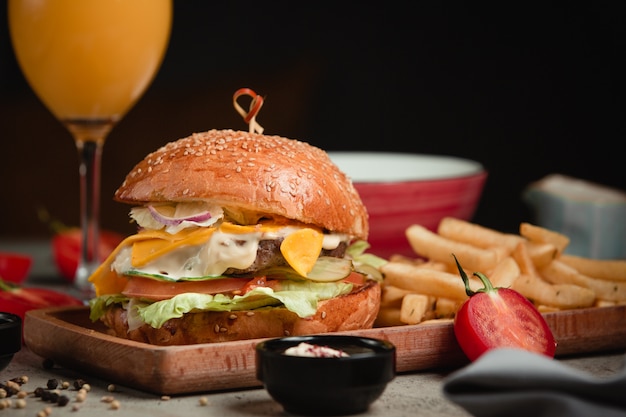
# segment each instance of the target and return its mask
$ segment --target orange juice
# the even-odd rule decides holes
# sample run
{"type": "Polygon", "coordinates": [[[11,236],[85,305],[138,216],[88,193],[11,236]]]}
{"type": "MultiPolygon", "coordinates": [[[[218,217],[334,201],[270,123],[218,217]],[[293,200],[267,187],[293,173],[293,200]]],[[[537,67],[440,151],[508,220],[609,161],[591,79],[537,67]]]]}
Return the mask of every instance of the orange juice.
{"type": "Polygon", "coordinates": [[[88,120],[107,119],[113,121],[120,119],[140,97],[151,82],[161,63],[169,40],[172,17],[172,0],[9,0],[8,7],[9,24],[14,50],[21,69],[30,85],[50,111],[61,120],[88,120]]]}

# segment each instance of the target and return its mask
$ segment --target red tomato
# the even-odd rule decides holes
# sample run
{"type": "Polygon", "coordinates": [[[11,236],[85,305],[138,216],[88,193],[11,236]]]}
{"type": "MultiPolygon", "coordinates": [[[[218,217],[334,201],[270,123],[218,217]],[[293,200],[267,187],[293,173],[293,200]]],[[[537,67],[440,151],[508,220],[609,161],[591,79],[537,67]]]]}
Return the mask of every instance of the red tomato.
{"type": "Polygon", "coordinates": [[[28,274],[32,264],[32,259],[30,256],[17,253],[2,252],[0,255],[0,279],[10,282],[21,284],[28,274]]]}
{"type": "Polygon", "coordinates": [[[170,282],[147,278],[139,277],[130,277],[130,280],[122,292],[125,296],[137,298],[145,298],[156,301],[168,299],[174,296],[182,293],[191,292],[209,294],[213,294],[229,292],[240,290],[251,280],[248,278],[228,278],[199,281],[170,282]]]}
{"type": "MultiPolygon", "coordinates": [[[[252,278],[225,278],[197,281],[191,281],[171,282],[136,276],[137,277],[131,277],[122,292],[125,296],[136,298],[144,298],[155,301],[168,299],[182,293],[191,292],[207,294],[229,293],[233,293],[242,295],[257,287],[269,287],[276,290],[280,287],[280,280],[274,279],[268,279],[264,276],[252,278]]],[[[351,282],[357,285],[363,284],[365,278],[360,274],[354,273],[345,280],[351,282]]]]}
{"type": "Polygon", "coordinates": [[[350,283],[357,285],[364,285],[366,281],[366,279],[364,275],[360,273],[356,272],[351,272],[351,274],[342,281],[350,283]]]}
{"type": "Polygon", "coordinates": [[[457,312],[454,322],[454,332],[458,343],[468,358],[473,361],[487,351],[496,348],[519,348],[553,357],[555,353],[556,343],[552,332],[544,318],[532,303],[517,291],[506,288],[494,288],[488,278],[482,273],[474,273],[486,287],[473,292],[469,287],[469,280],[459,263],[455,258],[460,274],[465,284],[466,292],[469,297],[457,312]]]}
{"type": "MultiPolygon", "coordinates": [[[[82,238],[80,229],[76,228],[71,228],[55,235],[52,240],[52,247],[54,260],[58,270],[63,277],[69,281],[73,282],[80,257],[81,243],[82,238]]],[[[124,238],[121,234],[114,232],[101,229],[100,234],[99,260],[104,261],[108,256],[119,244],[124,238]]]]}

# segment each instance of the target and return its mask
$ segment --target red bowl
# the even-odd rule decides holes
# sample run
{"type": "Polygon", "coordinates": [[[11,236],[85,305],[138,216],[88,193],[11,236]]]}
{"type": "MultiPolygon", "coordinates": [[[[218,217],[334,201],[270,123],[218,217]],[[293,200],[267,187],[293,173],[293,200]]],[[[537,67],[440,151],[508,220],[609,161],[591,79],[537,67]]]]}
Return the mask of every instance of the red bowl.
{"type": "Polygon", "coordinates": [[[406,229],[413,224],[419,224],[435,232],[441,219],[448,216],[471,221],[479,202],[488,173],[481,164],[475,161],[456,157],[418,154],[359,152],[330,152],[331,159],[351,178],[369,213],[370,232],[368,240],[371,246],[369,252],[387,258],[394,254],[416,257],[405,235],[406,229]]]}
{"type": "Polygon", "coordinates": [[[30,256],[22,254],[10,252],[0,252],[0,279],[17,284],[21,284],[27,276],[32,264],[32,259],[30,256]]]}

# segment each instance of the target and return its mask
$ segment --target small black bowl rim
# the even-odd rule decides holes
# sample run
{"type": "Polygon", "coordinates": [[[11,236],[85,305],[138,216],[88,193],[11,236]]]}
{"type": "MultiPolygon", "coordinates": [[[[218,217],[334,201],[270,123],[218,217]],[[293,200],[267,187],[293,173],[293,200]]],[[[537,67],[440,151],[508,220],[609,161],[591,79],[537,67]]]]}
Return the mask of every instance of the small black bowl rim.
{"type": "Polygon", "coordinates": [[[369,358],[387,354],[391,355],[395,354],[395,346],[390,342],[385,340],[367,337],[348,335],[321,335],[292,336],[270,339],[261,342],[256,345],[256,352],[267,357],[275,357],[296,358],[299,360],[323,360],[346,361],[369,358]],[[353,353],[345,357],[315,357],[295,356],[285,355],[284,351],[289,348],[298,345],[303,342],[315,345],[326,346],[335,349],[341,350],[347,346],[367,348],[366,352],[353,353]]]}
{"type": "Polygon", "coordinates": [[[17,352],[20,351],[22,343],[22,320],[18,315],[6,312],[0,312],[0,340],[3,340],[0,344],[0,355],[12,355],[17,352]]]}

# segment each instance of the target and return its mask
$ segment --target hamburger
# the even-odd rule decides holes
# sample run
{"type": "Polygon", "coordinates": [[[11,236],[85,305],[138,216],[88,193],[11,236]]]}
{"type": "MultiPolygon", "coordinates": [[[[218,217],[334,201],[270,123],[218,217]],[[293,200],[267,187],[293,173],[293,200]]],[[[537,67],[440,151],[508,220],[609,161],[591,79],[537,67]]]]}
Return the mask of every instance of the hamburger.
{"type": "Polygon", "coordinates": [[[109,333],[119,337],[157,345],[178,345],[342,331],[371,328],[379,310],[381,277],[378,268],[381,259],[367,253],[368,217],[366,210],[350,179],[334,165],[324,150],[298,140],[232,130],[210,130],[174,141],[149,154],[132,169],[114,195],[114,200],[132,205],[130,216],[137,226],[137,233],[126,238],[90,277],[96,296],[90,300],[90,319],[104,323],[109,333]]]}

